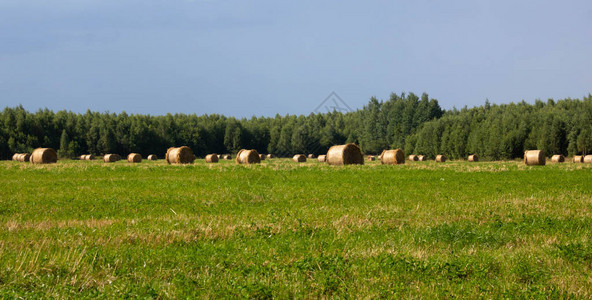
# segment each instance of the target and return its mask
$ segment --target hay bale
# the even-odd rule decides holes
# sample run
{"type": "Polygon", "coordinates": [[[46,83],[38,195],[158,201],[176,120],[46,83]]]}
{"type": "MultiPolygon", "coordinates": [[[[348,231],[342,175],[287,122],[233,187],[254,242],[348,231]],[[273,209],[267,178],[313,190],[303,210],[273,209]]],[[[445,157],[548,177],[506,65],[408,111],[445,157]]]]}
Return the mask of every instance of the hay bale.
{"type": "Polygon", "coordinates": [[[58,159],[57,154],[55,150],[51,148],[38,148],[33,151],[33,152],[29,159],[31,163],[36,164],[43,164],[56,163],[58,159]]]}
{"type": "Polygon", "coordinates": [[[425,161],[428,159],[423,155],[418,155],[418,161],[425,161]]]}
{"type": "Polygon", "coordinates": [[[81,155],[79,158],[79,160],[86,160],[86,155],[81,155]]]}
{"type": "Polygon", "coordinates": [[[147,160],[156,161],[158,159],[156,155],[152,154],[150,154],[149,156],[148,154],[147,160]]]}
{"type": "Polygon", "coordinates": [[[272,159],[270,158],[274,158],[276,157],[272,154],[267,154],[267,158],[272,159]]]}
{"type": "Polygon", "coordinates": [[[142,156],[140,154],[136,153],[130,153],[127,157],[127,161],[130,163],[140,163],[142,160],[142,156]]]}
{"type": "Polygon", "coordinates": [[[242,149],[237,153],[236,158],[236,162],[239,164],[257,164],[261,162],[261,160],[259,154],[255,149],[250,150],[242,149]]]}
{"type": "Polygon", "coordinates": [[[193,152],[190,147],[184,146],[179,147],[172,147],[167,150],[165,157],[166,162],[169,164],[192,164],[196,158],[193,152]]]}
{"type": "Polygon", "coordinates": [[[552,162],[557,163],[563,163],[565,161],[565,157],[562,155],[553,155],[551,159],[552,162]]]}
{"type": "Polygon", "coordinates": [[[20,162],[28,162],[30,161],[30,157],[31,155],[27,153],[18,153],[13,155],[13,160],[20,162]]]}
{"type": "Polygon", "coordinates": [[[308,154],[307,158],[312,159],[316,158],[317,157],[313,154],[308,154]]]}
{"type": "Polygon", "coordinates": [[[470,162],[478,162],[479,160],[479,159],[478,155],[474,154],[473,155],[469,155],[468,160],[470,162]]]}
{"type": "Polygon", "coordinates": [[[376,157],[372,155],[369,155],[367,158],[368,161],[375,161],[376,157]]]}
{"type": "Polygon", "coordinates": [[[293,158],[292,158],[294,162],[306,162],[307,160],[307,159],[304,155],[300,154],[296,154],[298,155],[294,155],[293,158]]]}
{"type": "Polygon", "coordinates": [[[584,156],[575,156],[572,158],[572,162],[575,163],[583,163],[583,160],[584,156]]]}
{"type": "Polygon", "coordinates": [[[586,155],[585,157],[584,155],[583,162],[586,163],[592,163],[592,155],[586,155]]]}
{"type": "Polygon", "coordinates": [[[524,156],[524,162],[525,164],[530,166],[535,165],[545,165],[546,163],[546,158],[543,150],[526,150],[524,156]]]}
{"type": "Polygon", "coordinates": [[[90,154],[86,154],[88,155],[82,155],[80,156],[80,160],[93,160],[95,159],[94,155],[90,154]]]}
{"type": "Polygon", "coordinates": [[[404,164],[405,162],[404,152],[400,149],[396,149],[392,150],[389,150],[383,151],[380,158],[381,164],[390,164],[395,165],[400,164],[404,164]]]}
{"type": "Polygon", "coordinates": [[[262,161],[266,159],[266,155],[264,154],[259,154],[261,162],[262,161]]]}
{"type": "Polygon", "coordinates": [[[207,154],[205,158],[206,163],[218,163],[219,159],[218,155],[216,154],[207,154]]]}
{"type": "Polygon", "coordinates": [[[232,156],[229,154],[225,154],[224,156],[223,154],[223,159],[226,160],[232,160],[232,156]]]}
{"type": "Polygon", "coordinates": [[[419,159],[417,155],[409,155],[408,158],[409,161],[418,161],[419,159]]]}
{"type": "Polygon", "coordinates": [[[437,155],[436,158],[436,160],[434,161],[439,162],[446,162],[447,158],[445,155],[437,155]]]}
{"type": "Polygon", "coordinates": [[[117,154],[108,154],[104,155],[104,162],[108,163],[115,162],[121,160],[121,157],[117,154]]]}
{"type": "Polygon", "coordinates": [[[17,161],[18,159],[18,157],[19,153],[15,153],[14,155],[13,153],[12,160],[13,161],[17,161]]]}
{"type": "Polygon", "coordinates": [[[319,161],[317,162],[322,162],[322,163],[326,162],[326,155],[319,155],[317,159],[319,161]]]}
{"type": "Polygon", "coordinates": [[[337,165],[360,164],[364,164],[363,154],[358,146],[352,143],[349,144],[332,146],[328,151],[326,158],[327,163],[331,165],[337,165]]]}

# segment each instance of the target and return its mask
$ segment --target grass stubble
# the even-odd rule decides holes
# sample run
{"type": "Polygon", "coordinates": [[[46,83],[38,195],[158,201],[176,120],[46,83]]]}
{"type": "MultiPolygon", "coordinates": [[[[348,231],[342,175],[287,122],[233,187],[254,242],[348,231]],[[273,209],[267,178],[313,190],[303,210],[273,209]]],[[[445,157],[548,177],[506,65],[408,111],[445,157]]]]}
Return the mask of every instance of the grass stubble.
{"type": "Polygon", "coordinates": [[[592,165],[564,163],[537,167],[524,166],[519,162],[411,162],[394,166],[369,161],[363,166],[333,167],[313,161],[297,164],[288,159],[270,159],[259,165],[235,165],[231,160],[207,165],[202,159],[188,166],[169,166],[162,160],[131,165],[124,161],[108,164],[98,161],[60,161],[56,164],[39,166],[9,161],[0,162],[0,283],[0,297],[108,298],[129,296],[134,297],[175,298],[196,296],[204,298],[321,298],[344,297],[360,298],[399,297],[414,298],[453,297],[592,298],[592,165]]]}

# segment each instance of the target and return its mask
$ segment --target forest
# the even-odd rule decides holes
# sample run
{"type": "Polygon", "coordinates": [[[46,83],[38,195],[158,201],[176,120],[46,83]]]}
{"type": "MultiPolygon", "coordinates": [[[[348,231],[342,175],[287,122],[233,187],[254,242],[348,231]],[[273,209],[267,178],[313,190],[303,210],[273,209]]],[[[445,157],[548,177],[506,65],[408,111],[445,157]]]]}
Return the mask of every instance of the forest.
{"type": "Polygon", "coordinates": [[[61,158],[72,158],[82,154],[128,153],[137,152],[145,156],[152,153],[162,156],[170,146],[188,145],[199,158],[209,153],[233,153],[243,148],[254,149],[261,153],[272,153],[278,156],[290,156],[297,153],[308,154],[323,154],[333,145],[351,142],[359,144],[365,154],[376,154],[387,148],[401,148],[408,154],[422,154],[431,158],[440,153],[454,159],[464,159],[470,154],[477,154],[484,159],[493,160],[520,158],[527,149],[542,149],[549,157],[553,154],[573,155],[589,153],[592,149],[592,94],[581,99],[536,100],[534,104],[524,102],[497,105],[487,102],[478,107],[447,110],[442,109],[437,100],[424,93],[420,97],[412,93],[393,94],[388,99],[382,100],[372,97],[363,108],[350,112],[337,111],[304,115],[290,115],[270,117],[235,118],[216,114],[205,115],[169,114],[158,116],[88,111],[82,114],[62,110],[57,113],[45,108],[32,113],[21,107],[6,107],[0,114],[0,159],[9,159],[13,153],[29,152],[38,147],[50,147],[56,149],[61,158]]]}

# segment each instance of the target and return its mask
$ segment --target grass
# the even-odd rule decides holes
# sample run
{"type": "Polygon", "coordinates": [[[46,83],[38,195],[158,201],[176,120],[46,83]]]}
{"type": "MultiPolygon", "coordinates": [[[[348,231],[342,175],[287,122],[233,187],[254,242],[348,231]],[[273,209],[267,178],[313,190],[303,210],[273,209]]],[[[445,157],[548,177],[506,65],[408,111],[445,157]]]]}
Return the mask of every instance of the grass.
{"type": "Polygon", "coordinates": [[[273,159],[254,166],[239,166],[228,160],[217,164],[205,164],[202,160],[191,166],[168,166],[162,160],[131,165],[124,161],[108,164],[97,161],[65,161],[43,166],[7,161],[0,162],[0,297],[110,298],[131,297],[175,298],[190,297],[213,298],[394,298],[453,298],[591,298],[592,291],[592,165],[565,163],[530,168],[518,162],[409,162],[402,166],[384,166],[375,161],[362,166],[333,167],[311,161],[299,165],[288,159],[273,159]]]}

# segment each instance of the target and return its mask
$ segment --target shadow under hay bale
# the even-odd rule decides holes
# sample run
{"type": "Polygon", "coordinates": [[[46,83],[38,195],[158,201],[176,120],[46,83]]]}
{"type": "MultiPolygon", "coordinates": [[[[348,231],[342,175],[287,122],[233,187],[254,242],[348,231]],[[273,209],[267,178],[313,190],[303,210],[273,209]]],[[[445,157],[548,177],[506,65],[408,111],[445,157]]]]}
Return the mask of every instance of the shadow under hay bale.
{"type": "Polygon", "coordinates": [[[217,163],[219,162],[219,158],[217,154],[207,154],[205,158],[206,163],[217,163]]]}
{"type": "Polygon", "coordinates": [[[408,158],[409,161],[418,161],[419,159],[417,155],[409,155],[408,158]]]}
{"type": "Polygon", "coordinates": [[[241,149],[237,154],[236,158],[236,162],[239,164],[259,164],[261,161],[259,154],[256,150],[252,149],[252,150],[241,149]]]}
{"type": "Polygon", "coordinates": [[[34,164],[45,164],[56,163],[58,159],[57,154],[55,150],[51,148],[38,148],[33,151],[33,152],[30,158],[30,162],[34,164]]]}
{"type": "Polygon", "coordinates": [[[121,160],[121,156],[120,156],[117,154],[105,154],[103,160],[105,161],[103,162],[110,163],[115,162],[121,160]]]}
{"type": "Polygon", "coordinates": [[[551,159],[552,162],[557,163],[561,163],[565,162],[565,157],[562,155],[553,155],[551,159]]]}
{"type": "Polygon", "coordinates": [[[127,161],[130,163],[140,163],[142,160],[142,156],[140,154],[136,153],[130,153],[127,157],[127,161]]]}
{"type": "Polygon", "coordinates": [[[326,155],[319,155],[317,159],[319,161],[317,162],[322,162],[322,163],[326,162],[326,155]]]}
{"type": "Polygon", "coordinates": [[[167,150],[165,157],[166,162],[169,164],[192,164],[196,158],[193,152],[190,147],[184,146],[179,147],[172,147],[167,150]]]}
{"type": "Polygon", "coordinates": [[[437,155],[435,161],[438,162],[442,162],[442,163],[447,161],[447,157],[444,155],[437,155]]]}
{"type": "Polygon", "coordinates": [[[306,162],[307,160],[307,159],[304,155],[300,154],[296,154],[298,155],[294,155],[292,159],[295,162],[306,162]]]}
{"type": "Polygon", "coordinates": [[[530,166],[539,165],[545,165],[546,163],[546,158],[543,150],[526,150],[524,156],[524,162],[525,164],[530,166]]]}
{"type": "Polygon", "coordinates": [[[156,161],[158,159],[156,155],[152,154],[150,154],[149,156],[148,154],[147,160],[156,161]]]}
{"type": "Polygon", "coordinates": [[[332,146],[327,153],[326,160],[329,165],[339,165],[360,164],[364,165],[363,155],[359,147],[356,144],[350,143],[349,144],[332,146]]]}
{"type": "Polygon", "coordinates": [[[479,161],[479,157],[475,154],[471,155],[468,156],[468,161],[471,162],[477,162],[479,161]]]}
{"type": "Polygon", "coordinates": [[[390,165],[404,164],[405,162],[404,152],[400,149],[395,149],[393,150],[387,150],[383,151],[380,157],[381,164],[392,164],[390,165]]]}

